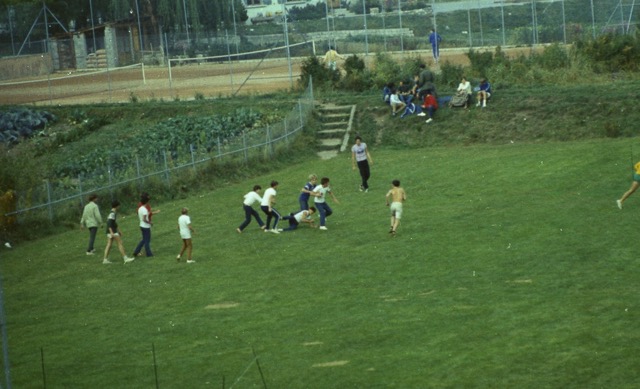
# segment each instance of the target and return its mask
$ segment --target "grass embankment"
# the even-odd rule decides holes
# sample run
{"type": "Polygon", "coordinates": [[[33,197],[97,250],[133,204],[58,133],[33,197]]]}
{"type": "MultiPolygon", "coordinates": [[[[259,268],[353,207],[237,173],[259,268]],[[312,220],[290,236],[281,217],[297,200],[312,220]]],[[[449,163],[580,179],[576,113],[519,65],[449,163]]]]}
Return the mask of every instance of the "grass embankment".
{"type": "MultiPolygon", "coordinates": [[[[637,197],[631,197],[621,212],[614,202],[630,185],[630,159],[636,139],[604,139],[598,124],[614,118],[626,132],[626,114],[607,116],[608,99],[586,121],[579,103],[575,116],[558,108],[554,117],[547,111],[566,99],[560,98],[531,115],[532,127],[509,126],[504,121],[521,113],[506,110],[518,101],[499,91],[489,110],[441,111],[434,125],[396,120],[384,129],[380,144],[372,147],[374,162],[370,193],[357,192],[358,179],[346,154],[327,162],[311,158],[291,166],[179,200],[152,204],[163,211],[155,217],[152,246],[157,257],[104,266],[99,257],[85,257],[86,232],[69,231],[1,251],[13,384],[19,388],[43,387],[41,349],[48,387],[149,387],[155,385],[152,345],[155,349],[159,387],[244,387],[262,386],[261,374],[254,359],[254,350],[267,386],[297,388],[386,387],[635,387],[640,379],[635,362],[640,351],[636,285],[639,274],[635,242],[637,197]],[[341,204],[330,203],[336,213],[328,219],[328,231],[306,228],[278,235],[262,233],[254,222],[241,236],[234,231],[242,219],[241,198],[255,182],[265,187],[271,179],[279,180],[278,207],[283,213],[296,210],[299,190],[310,172],[329,177],[341,204]],[[397,238],[390,238],[384,195],[394,177],[400,179],[409,196],[397,238]],[[180,207],[188,205],[195,229],[193,265],[175,262],[180,243],[176,223],[180,207]],[[601,138],[556,143],[553,136],[527,142],[509,135],[499,140],[500,127],[522,137],[573,120],[582,131],[573,138],[601,138]],[[458,139],[466,144],[468,128],[495,133],[493,144],[453,147],[455,137],[444,135],[458,127],[458,139]],[[473,118],[461,129],[462,115],[473,118]]],[[[388,117],[384,108],[375,105],[359,119],[360,131],[370,138],[376,135],[374,122],[388,117]]],[[[120,218],[128,253],[139,239],[135,215],[129,212],[120,218]]],[[[97,248],[105,247],[102,235],[97,248]]]]}

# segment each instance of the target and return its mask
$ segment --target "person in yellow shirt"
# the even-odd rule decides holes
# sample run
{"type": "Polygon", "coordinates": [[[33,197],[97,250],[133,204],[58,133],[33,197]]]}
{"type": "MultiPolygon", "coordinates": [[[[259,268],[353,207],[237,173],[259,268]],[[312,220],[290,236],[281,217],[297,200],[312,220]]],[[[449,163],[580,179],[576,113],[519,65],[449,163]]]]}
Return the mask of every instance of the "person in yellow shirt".
{"type": "Polygon", "coordinates": [[[630,189],[626,191],[620,199],[616,200],[618,208],[621,209],[625,200],[635,192],[640,186],[640,161],[634,165],[633,181],[630,188],[630,189]]]}
{"type": "Polygon", "coordinates": [[[329,49],[326,53],[324,59],[325,64],[328,68],[332,70],[336,70],[337,68],[337,60],[340,59],[344,59],[344,57],[338,53],[335,49],[331,48],[329,48],[329,49]]]}

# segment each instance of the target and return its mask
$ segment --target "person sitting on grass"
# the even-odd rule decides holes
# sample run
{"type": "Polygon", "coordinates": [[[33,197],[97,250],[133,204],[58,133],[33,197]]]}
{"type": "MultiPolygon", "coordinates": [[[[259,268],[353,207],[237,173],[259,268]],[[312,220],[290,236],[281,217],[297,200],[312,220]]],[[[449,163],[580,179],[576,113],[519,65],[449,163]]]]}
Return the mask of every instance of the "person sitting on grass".
{"type": "Polygon", "coordinates": [[[482,108],[486,107],[487,100],[490,99],[491,95],[491,84],[486,80],[488,79],[485,78],[481,79],[480,84],[478,88],[477,98],[477,102],[476,106],[482,106],[482,108]]]}
{"type": "MultiPolygon", "coordinates": [[[[427,112],[429,117],[426,121],[426,123],[431,123],[435,114],[435,113],[438,108],[438,104],[437,100],[433,94],[429,93],[428,92],[424,99],[424,104],[422,105],[422,109],[427,112]]],[[[423,114],[419,114],[419,116],[425,116],[424,111],[423,114]]]]}
{"type": "Polygon", "coordinates": [[[461,95],[466,97],[464,108],[468,108],[469,102],[471,101],[472,93],[470,82],[467,80],[465,76],[463,76],[459,85],[457,89],[457,95],[461,95]]]}
{"type": "Polygon", "coordinates": [[[385,84],[385,85],[382,92],[383,98],[383,102],[387,103],[385,104],[390,104],[390,98],[392,93],[393,87],[394,89],[394,84],[390,82],[390,83],[385,84]]]}
{"type": "Polygon", "coordinates": [[[393,90],[391,95],[390,98],[390,103],[392,110],[392,115],[395,116],[398,112],[403,111],[406,106],[406,105],[401,99],[399,95],[397,90],[393,90]]]}

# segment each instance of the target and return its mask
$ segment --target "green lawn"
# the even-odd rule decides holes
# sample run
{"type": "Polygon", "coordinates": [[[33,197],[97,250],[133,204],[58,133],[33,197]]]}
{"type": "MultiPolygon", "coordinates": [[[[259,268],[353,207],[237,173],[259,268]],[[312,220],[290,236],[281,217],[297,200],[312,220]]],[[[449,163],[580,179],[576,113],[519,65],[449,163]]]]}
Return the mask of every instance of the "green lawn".
{"type": "MultiPolygon", "coordinates": [[[[435,148],[412,150],[371,149],[374,160],[370,193],[357,192],[358,178],[346,154],[329,161],[315,160],[245,182],[194,195],[186,199],[152,206],[163,211],[154,218],[153,248],[157,257],[104,266],[100,255],[85,257],[86,231],[69,232],[0,250],[13,387],[23,388],[55,388],[154,388],[154,347],[160,388],[244,388],[263,387],[276,388],[634,388],[639,386],[640,331],[637,284],[640,272],[637,250],[637,218],[640,194],[631,197],[620,212],[614,202],[630,185],[630,150],[635,138],[576,142],[435,148]],[[262,233],[253,222],[241,236],[234,231],[242,219],[241,197],[257,182],[265,188],[272,179],[280,181],[277,208],[283,213],[296,210],[298,192],[310,172],[329,177],[340,204],[330,203],[336,213],[328,219],[328,232],[305,228],[278,235],[262,233]],[[409,196],[396,238],[390,238],[384,196],[393,178],[400,179],[409,196]],[[194,228],[194,265],[175,262],[180,245],[177,222],[181,206],[189,206],[194,228]]],[[[134,214],[120,216],[126,249],[131,253],[139,237],[134,214]]],[[[99,234],[98,250],[104,249],[104,234],[99,234]]]]}

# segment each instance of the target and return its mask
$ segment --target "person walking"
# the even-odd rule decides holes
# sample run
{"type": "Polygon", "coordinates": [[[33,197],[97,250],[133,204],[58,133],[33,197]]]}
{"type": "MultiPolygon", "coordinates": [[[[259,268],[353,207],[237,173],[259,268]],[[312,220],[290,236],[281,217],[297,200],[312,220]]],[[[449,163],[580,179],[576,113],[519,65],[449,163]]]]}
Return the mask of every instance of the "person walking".
{"type": "Polygon", "coordinates": [[[391,224],[389,233],[395,236],[398,227],[402,216],[403,206],[404,201],[406,201],[406,194],[404,190],[400,185],[400,181],[396,179],[392,181],[392,187],[387,193],[385,197],[386,202],[386,206],[390,207],[391,217],[390,224],[391,224]]]}
{"type": "Polygon", "coordinates": [[[254,185],[253,190],[244,195],[243,208],[245,215],[245,220],[241,224],[236,230],[238,233],[242,233],[245,228],[251,223],[252,217],[255,218],[261,229],[265,229],[265,225],[257,211],[251,206],[256,202],[261,203],[263,198],[260,196],[261,186],[259,185],[254,185]]]}
{"type": "Polygon", "coordinates": [[[89,195],[88,202],[84,208],[80,223],[82,228],[87,228],[89,231],[89,240],[86,252],[86,255],[94,255],[95,252],[94,245],[98,229],[103,221],[96,201],[99,197],[95,194],[89,195]]]}
{"type": "Polygon", "coordinates": [[[144,246],[146,257],[154,257],[150,246],[151,238],[152,216],[160,212],[160,210],[152,211],[149,203],[150,197],[146,192],[141,195],[140,203],[138,205],[138,210],[139,224],[142,236],[140,241],[134,251],[133,255],[134,257],[139,255],[144,246]]]}
{"type": "Polygon", "coordinates": [[[352,169],[355,170],[357,165],[361,178],[360,191],[368,192],[369,187],[368,182],[370,175],[370,169],[369,162],[373,165],[373,160],[367,147],[366,143],[362,142],[361,136],[355,136],[355,143],[352,147],[352,169]]]}
{"type": "Polygon", "coordinates": [[[277,192],[278,182],[276,181],[272,181],[270,187],[265,192],[261,202],[261,209],[267,216],[266,223],[265,232],[270,232],[278,234],[281,232],[277,227],[279,221],[281,216],[277,210],[272,206],[275,205],[277,192]],[[272,219],[274,220],[273,227],[274,228],[270,229],[272,219]]]}
{"type": "Polygon", "coordinates": [[[339,204],[338,200],[333,193],[329,185],[330,181],[329,177],[323,177],[321,180],[321,184],[316,186],[313,193],[315,206],[320,215],[320,230],[327,230],[326,223],[326,218],[330,216],[333,212],[329,205],[326,202],[326,195],[329,194],[333,199],[335,203],[339,204]]]}
{"type": "Polygon", "coordinates": [[[117,224],[117,211],[120,205],[119,200],[114,200],[112,203],[112,207],[107,219],[107,242],[104,254],[103,264],[109,264],[113,263],[109,259],[109,253],[113,243],[115,241],[122,256],[125,264],[132,262],[135,258],[131,257],[127,257],[122,240],[122,233],[117,224]]]}
{"type": "Polygon", "coordinates": [[[196,262],[192,258],[192,234],[195,232],[191,224],[191,220],[188,214],[188,208],[183,207],[181,211],[181,215],[178,219],[178,227],[183,244],[180,252],[176,258],[179,262],[181,258],[185,251],[187,252],[187,264],[194,263],[196,262]]]}
{"type": "Polygon", "coordinates": [[[442,40],[442,37],[436,32],[434,28],[430,29],[429,41],[432,47],[433,57],[436,64],[438,63],[439,59],[439,52],[440,44],[442,40]]]}

